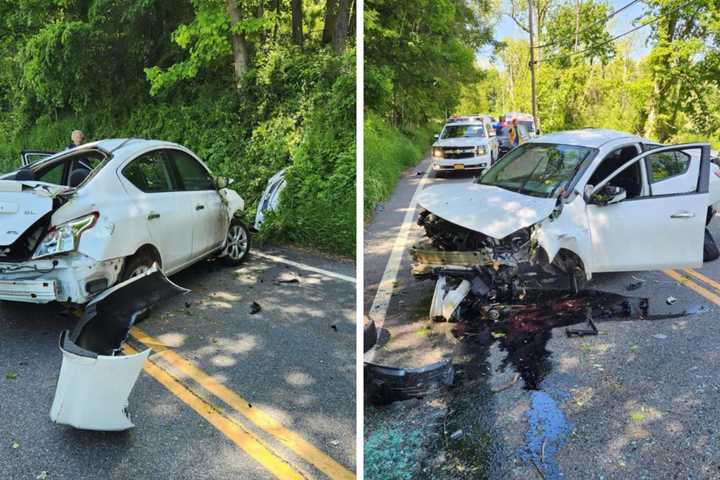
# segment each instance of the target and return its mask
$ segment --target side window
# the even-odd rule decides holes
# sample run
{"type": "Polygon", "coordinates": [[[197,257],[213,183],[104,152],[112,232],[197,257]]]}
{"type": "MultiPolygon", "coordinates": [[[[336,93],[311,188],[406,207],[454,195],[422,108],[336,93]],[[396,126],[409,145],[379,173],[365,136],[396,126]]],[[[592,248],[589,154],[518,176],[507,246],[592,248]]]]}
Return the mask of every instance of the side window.
{"type": "Polygon", "coordinates": [[[63,181],[63,175],[65,168],[65,161],[54,166],[49,170],[41,174],[37,179],[39,181],[53,184],[57,185],[61,185],[63,181]]]}
{"type": "Polygon", "coordinates": [[[689,168],[691,157],[687,153],[677,151],[671,152],[663,152],[647,156],[647,163],[649,167],[650,177],[651,183],[656,183],[672,177],[684,174],[689,168]]]}
{"type": "Polygon", "coordinates": [[[143,155],[129,163],[126,167],[123,168],[122,173],[132,184],[145,193],[154,193],[167,192],[172,190],[172,184],[167,166],[166,161],[161,151],[157,150],[143,155]]]}
{"type": "Polygon", "coordinates": [[[205,168],[195,159],[184,152],[177,150],[168,150],[166,152],[173,161],[181,182],[181,189],[189,191],[216,190],[212,178],[205,168]]]}

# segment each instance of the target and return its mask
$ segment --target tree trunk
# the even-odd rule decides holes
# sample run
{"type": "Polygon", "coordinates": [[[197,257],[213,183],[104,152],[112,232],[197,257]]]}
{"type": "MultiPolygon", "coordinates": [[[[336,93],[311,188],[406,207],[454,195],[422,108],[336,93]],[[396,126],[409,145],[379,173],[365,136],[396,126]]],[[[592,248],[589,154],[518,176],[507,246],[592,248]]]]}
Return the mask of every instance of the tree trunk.
{"type": "Polygon", "coordinates": [[[291,0],[292,22],[292,39],[294,44],[300,46],[302,49],[304,40],[303,35],[303,5],[302,0],[291,0]]]}
{"type": "Polygon", "coordinates": [[[339,0],[335,24],[335,29],[333,37],[333,45],[335,50],[339,53],[344,50],[348,31],[349,17],[349,11],[351,0],[339,0]]]}
{"type": "Polygon", "coordinates": [[[337,6],[338,0],[327,0],[324,18],[324,22],[322,38],[322,43],[326,45],[332,42],[335,25],[336,18],[337,14],[337,6]]]}
{"type": "MultiPolygon", "coordinates": [[[[236,85],[239,88],[244,77],[248,71],[250,62],[249,53],[249,46],[244,36],[238,32],[231,35],[232,42],[234,63],[234,69],[236,85]]],[[[235,0],[226,0],[227,9],[231,22],[231,27],[235,27],[239,22],[241,18],[239,9],[235,0]]]]}

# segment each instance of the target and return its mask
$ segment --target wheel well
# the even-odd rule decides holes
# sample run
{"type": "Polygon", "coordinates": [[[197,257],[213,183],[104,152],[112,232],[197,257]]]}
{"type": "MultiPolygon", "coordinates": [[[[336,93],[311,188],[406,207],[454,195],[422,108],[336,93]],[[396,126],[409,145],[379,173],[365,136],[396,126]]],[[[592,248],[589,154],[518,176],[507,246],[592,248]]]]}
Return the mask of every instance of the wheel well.
{"type": "Polygon", "coordinates": [[[158,263],[161,268],[162,266],[162,259],[160,253],[155,246],[150,244],[146,244],[137,249],[137,251],[132,255],[135,256],[142,254],[148,254],[154,258],[158,263]]]}
{"type": "Polygon", "coordinates": [[[581,258],[575,253],[569,249],[561,248],[556,255],[552,263],[563,270],[569,273],[574,269],[578,269],[583,272],[585,272],[584,264],[581,258]]]}

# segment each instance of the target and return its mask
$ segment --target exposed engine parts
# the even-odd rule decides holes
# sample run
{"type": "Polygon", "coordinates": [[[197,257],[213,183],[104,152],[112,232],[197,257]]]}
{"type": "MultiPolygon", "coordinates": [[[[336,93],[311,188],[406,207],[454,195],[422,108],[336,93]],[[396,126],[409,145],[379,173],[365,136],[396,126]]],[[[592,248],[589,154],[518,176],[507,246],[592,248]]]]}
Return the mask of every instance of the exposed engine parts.
{"type": "Polygon", "coordinates": [[[537,249],[531,234],[535,226],[522,229],[502,239],[496,239],[451,223],[425,210],[419,217],[418,224],[424,227],[428,241],[415,246],[412,251],[414,261],[413,273],[417,278],[438,278],[430,317],[450,320],[459,310],[470,308],[479,312],[486,312],[491,320],[497,313],[491,305],[509,303],[521,300],[532,290],[553,290],[578,291],[582,288],[584,276],[580,267],[573,257],[561,252],[551,264],[542,251],[537,249]]]}

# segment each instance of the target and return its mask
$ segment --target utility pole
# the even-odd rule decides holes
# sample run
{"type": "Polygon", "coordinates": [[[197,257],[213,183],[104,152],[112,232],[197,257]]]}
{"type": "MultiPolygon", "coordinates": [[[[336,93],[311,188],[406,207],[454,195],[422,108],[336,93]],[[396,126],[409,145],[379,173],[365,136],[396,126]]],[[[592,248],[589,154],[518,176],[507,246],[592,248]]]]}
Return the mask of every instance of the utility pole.
{"type": "Polygon", "coordinates": [[[535,77],[535,68],[536,64],[535,59],[534,30],[534,17],[533,0],[528,0],[529,37],[530,49],[530,60],[529,65],[531,76],[532,113],[536,131],[540,130],[539,120],[537,114],[536,80],[535,77]]]}

